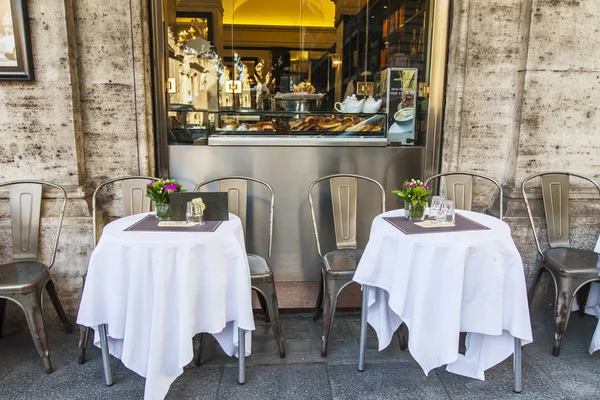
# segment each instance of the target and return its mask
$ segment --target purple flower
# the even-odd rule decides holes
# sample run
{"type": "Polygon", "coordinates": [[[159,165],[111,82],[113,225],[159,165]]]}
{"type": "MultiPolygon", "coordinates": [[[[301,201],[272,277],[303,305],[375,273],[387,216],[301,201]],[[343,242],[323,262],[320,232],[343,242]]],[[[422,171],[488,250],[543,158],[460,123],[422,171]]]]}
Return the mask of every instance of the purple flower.
{"type": "Polygon", "coordinates": [[[178,188],[179,187],[175,184],[172,183],[170,184],[165,185],[164,190],[168,192],[177,192],[178,188]]]}
{"type": "Polygon", "coordinates": [[[429,187],[426,185],[425,185],[422,187],[426,190],[429,190],[429,187]]]}
{"type": "Polygon", "coordinates": [[[154,182],[149,182],[147,186],[148,188],[152,187],[153,183],[154,182]]]}

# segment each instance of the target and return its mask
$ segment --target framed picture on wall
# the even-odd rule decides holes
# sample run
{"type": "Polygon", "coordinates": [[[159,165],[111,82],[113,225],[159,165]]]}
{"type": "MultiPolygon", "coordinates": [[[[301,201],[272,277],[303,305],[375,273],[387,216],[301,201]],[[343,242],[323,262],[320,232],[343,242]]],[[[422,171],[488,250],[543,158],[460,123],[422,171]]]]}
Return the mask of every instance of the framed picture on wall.
{"type": "Polygon", "coordinates": [[[0,80],[34,80],[33,71],[32,58],[29,34],[27,10],[27,0],[0,0],[0,80]]]}

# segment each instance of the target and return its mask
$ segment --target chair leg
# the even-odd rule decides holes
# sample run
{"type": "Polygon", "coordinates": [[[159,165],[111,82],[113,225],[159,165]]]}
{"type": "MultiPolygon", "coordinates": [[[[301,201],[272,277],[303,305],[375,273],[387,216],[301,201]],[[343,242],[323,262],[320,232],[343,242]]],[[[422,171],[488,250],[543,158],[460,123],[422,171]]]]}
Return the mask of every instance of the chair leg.
{"type": "Polygon", "coordinates": [[[567,327],[574,299],[576,289],[582,282],[578,279],[559,276],[555,276],[557,289],[555,311],[554,317],[555,321],[555,337],[553,349],[553,356],[558,357],[560,352],[560,346],[567,327]]]}
{"type": "Polygon", "coordinates": [[[579,311],[578,312],[580,317],[584,317],[585,315],[585,310],[590,290],[591,286],[591,283],[590,283],[583,286],[578,290],[576,295],[579,307],[579,311]]]}
{"type": "Polygon", "coordinates": [[[0,339],[3,339],[3,328],[5,317],[7,301],[7,299],[1,298],[0,299],[0,339]]]}
{"type": "Polygon", "coordinates": [[[322,339],[321,356],[326,358],[328,349],[328,344],[334,324],[334,318],[338,295],[342,287],[348,282],[344,280],[340,280],[326,279],[324,286],[324,303],[323,312],[322,335],[322,339]]]}
{"type": "Polygon", "coordinates": [[[193,349],[194,355],[193,362],[196,367],[200,366],[201,364],[201,359],[202,351],[205,345],[206,338],[206,334],[204,333],[198,333],[200,334],[196,334],[193,338],[193,349]]]}
{"type": "Polygon", "coordinates": [[[408,337],[409,333],[408,328],[405,323],[402,323],[396,333],[398,337],[399,341],[399,345],[402,352],[407,350],[408,342],[408,337]]]}
{"type": "Polygon", "coordinates": [[[265,321],[265,322],[269,323],[270,322],[270,318],[268,310],[266,301],[263,296],[260,295],[260,293],[257,293],[257,297],[264,315],[265,321]]]}
{"type": "Polygon", "coordinates": [[[266,304],[274,337],[278,346],[280,358],[285,358],[286,356],[285,345],[282,332],[280,318],[279,314],[277,297],[274,282],[267,282],[253,285],[258,291],[259,298],[263,296],[266,304]]]}
{"type": "Polygon", "coordinates": [[[64,327],[66,332],[70,334],[73,332],[73,328],[64,310],[60,301],[54,283],[50,279],[46,285],[46,290],[57,313],[64,327]]]}
{"type": "Polygon", "coordinates": [[[79,364],[84,364],[86,359],[86,349],[88,344],[90,328],[85,326],[80,326],[79,352],[78,361],[79,364]]]}
{"type": "Polygon", "coordinates": [[[28,325],[35,345],[38,352],[44,363],[44,369],[47,374],[52,373],[52,368],[49,356],[48,346],[46,333],[43,319],[41,303],[41,293],[37,290],[26,295],[20,299],[20,302],[23,307],[28,325]]]}
{"type": "Polygon", "coordinates": [[[542,263],[539,267],[538,272],[530,293],[529,294],[528,303],[529,301],[529,307],[531,307],[533,300],[534,295],[537,288],[541,280],[541,278],[546,270],[545,266],[542,263]]]}
{"type": "Polygon", "coordinates": [[[324,278],[322,277],[320,281],[320,284],[316,302],[313,318],[314,321],[317,321],[320,317],[322,310],[323,303],[324,285],[324,278]]]}

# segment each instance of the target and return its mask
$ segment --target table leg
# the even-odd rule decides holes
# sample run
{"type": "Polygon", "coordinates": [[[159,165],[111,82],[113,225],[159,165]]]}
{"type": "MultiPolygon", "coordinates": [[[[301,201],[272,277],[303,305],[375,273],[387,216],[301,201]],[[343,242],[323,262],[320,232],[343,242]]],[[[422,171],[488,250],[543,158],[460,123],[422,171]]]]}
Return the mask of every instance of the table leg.
{"type": "Polygon", "coordinates": [[[104,371],[105,378],[105,382],[107,386],[111,386],[113,384],[112,373],[110,363],[110,357],[107,338],[107,324],[103,324],[98,326],[101,345],[101,349],[104,371]]]}
{"type": "Polygon", "coordinates": [[[365,353],[366,338],[367,328],[368,304],[368,299],[369,285],[363,285],[361,316],[360,341],[359,359],[358,368],[360,372],[364,371],[365,353]]]}
{"type": "Polygon", "coordinates": [[[513,358],[514,382],[514,393],[521,393],[522,389],[521,372],[521,342],[519,338],[514,338],[515,346],[513,358]]]}
{"type": "Polygon", "coordinates": [[[238,384],[245,384],[245,330],[241,328],[238,328],[238,384]]]}

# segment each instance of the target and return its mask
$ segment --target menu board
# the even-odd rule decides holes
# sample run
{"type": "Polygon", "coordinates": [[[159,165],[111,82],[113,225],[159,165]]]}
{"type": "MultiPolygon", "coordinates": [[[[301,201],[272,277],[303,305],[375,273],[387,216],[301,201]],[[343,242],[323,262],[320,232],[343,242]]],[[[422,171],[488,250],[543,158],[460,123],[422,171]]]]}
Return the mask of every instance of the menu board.
{"type": "Polygon", "coordinates": [[[393,143],[405,145],[414,145],[416,140],[415,123],[417,80],[417,68],[389,68],[379,72],[376,78],[376,92],[378,96],[383,99],[383,105],[388,115],[388,143],[393,143]]]}

